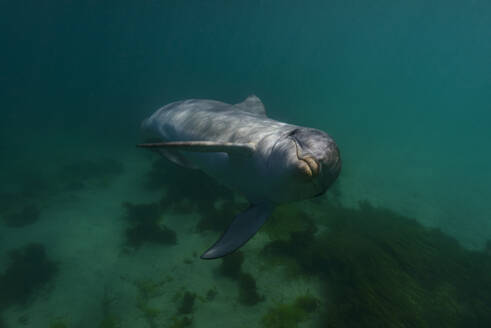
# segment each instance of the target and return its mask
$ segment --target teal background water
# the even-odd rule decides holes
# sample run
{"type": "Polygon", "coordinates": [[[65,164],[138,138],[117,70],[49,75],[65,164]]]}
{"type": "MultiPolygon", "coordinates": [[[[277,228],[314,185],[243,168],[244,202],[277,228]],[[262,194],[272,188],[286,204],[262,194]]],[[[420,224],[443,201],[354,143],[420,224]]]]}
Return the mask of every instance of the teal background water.
{"type": "MultiPolygon", "coordinates": [[[[491,138],[491,4],[486,1],[349,1],[77,1],[38,2],[24,1],[1,1],[0,109],[1,191],[3,195],[26,195],[32,199],[48,196],[39,221],[23,228],[0,227],[0,247],[6,251],[33,241],[47,244],[47,252],[62,263],[58,275],[63,277],[64,267],[74,271],[91,257],[97,257],[97,249],[114,240],[115,246],[123,228],[111,229],[99,220],[122,215],[121,201],[150,202],[158,196],[134,187],[145,176],[152,159],[133,147],[142,140],[139,128],[141,120],[164,104],[180,99],[204,98],[236,103],[253,93],[261,98],[270,117],[283,121],[323,129],[335,138],[340,147],[344,166],[338,185],[342,205],[350,207],[363,200],[415,218],[426,227],[437,227],[469,249],[482,250],[491,236],[491,154],[489,145],[491,138]],[[61,193],[71,199],[67,202],[53,196],[57,188],[60,168],[69,163],[110,158],[125,166],[120,178],[102,187],[61,193]],[[80,220],[86,220],[85,233],[79,230],[80,220]],[[88,244],[80,248],[70,239],[88,244]],[[105,228],[97,233],[97,223],[105,228]]],[[[109,278],[115,271],[140,264],[145,275],[152,275],[147,263],[159,260],[159,248],[149,255],[118,260],[117,252],[106,254],[104,260],[94,259],[97,269],[86,276],[100,275],[109,278]],[[108,270],[104,265],[109,258],[118,264],[108,270]]],[[[64,298],[57,298],[35,317],[46,325],[58,317],[70,317],[74,327],[91,325],[79,318],[96,310],[84,308],[84,297],[57,313],[52,305],[64,298]]],[[[5,315],[10,324],[30,309],[26,304],[25,309],[5,315]]],[[[76,272],[71,272],[64,284],[76,283],[76,272]]],[[[211,324],[194,321],[193,326],[205,327],[211,324]]],[[[41,328],[30,319],[24,325],[41,328]]],[[[194,285],[191,274],[183,284],[194,285]]],[[[155,326],[165,326],[166,319],[162,318],[155,326]]],[[[8,256],[5,251],[0,258],[6,264],[8,256]]],[[[229,327],[241,325],[224,319],[229,327]]],[[[97,285],[97,279],[85,278],[97,285]]],[[[87,315],[95,321],[100,317],[87,315]]]]}

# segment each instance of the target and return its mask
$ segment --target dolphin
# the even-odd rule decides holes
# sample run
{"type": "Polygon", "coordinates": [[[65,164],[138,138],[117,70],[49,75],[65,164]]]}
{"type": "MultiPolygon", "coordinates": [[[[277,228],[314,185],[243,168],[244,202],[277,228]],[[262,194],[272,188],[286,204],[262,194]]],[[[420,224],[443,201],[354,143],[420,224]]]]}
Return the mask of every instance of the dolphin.
{"type": "Polygon", "coordinates": [[[140,144],[136,146],[155,150],[172,162],[191,169],[200,169],[226,186],[243,194],[250,203],[250,207],[238,215],[217,242],[202,254],[201,259],[213,259],[222,257],[233,252],[245,244],[260,228],[270,215],[277,204],[311,198],[324,194],[340,173],[341,167],[340,152],[334,140],[326,133],[321,130],[284,123],[267,117],[264,105],[257,96],[251,95],[242,102],[233,105],[214,100],[192,99],[174,102],[164,106],[143,121],[142,128],[147,135],[157,138],[160,142],[140,144]]]}

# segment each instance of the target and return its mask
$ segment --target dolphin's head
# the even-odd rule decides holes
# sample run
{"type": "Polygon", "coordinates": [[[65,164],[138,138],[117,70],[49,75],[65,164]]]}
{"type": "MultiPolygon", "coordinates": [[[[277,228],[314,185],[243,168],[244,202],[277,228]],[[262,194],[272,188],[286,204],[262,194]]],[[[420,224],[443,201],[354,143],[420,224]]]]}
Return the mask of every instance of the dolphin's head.
{"type": "Polygon", "coordinates": [[[337,146],[333,139],[326,133],[316,129],[299,127],[292,130],[277,141],[272,149],[269,160],[269,168],[275,178],[275,201],[282,202],[312,198],[324,194],[331,184],[335,181],[339,174],[341,169],[341,163],[340,154],[337,146]]]}

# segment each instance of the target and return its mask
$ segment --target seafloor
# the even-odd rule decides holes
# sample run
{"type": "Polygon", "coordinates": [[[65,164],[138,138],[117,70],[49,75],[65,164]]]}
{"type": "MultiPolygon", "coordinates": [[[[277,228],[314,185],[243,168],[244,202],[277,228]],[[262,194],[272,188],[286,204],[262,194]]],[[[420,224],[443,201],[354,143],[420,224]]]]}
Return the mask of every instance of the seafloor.
{"type": "Polygon", "coordinates": [[[380,183],[371,194],[356,178],[361,171],[349,167],[326,197],[279,207],[261,231],[238,252],[222,260],[207,261],[199,259],[199,255],[214,242],[236,213],[248,206],[246,201],[199,172],[179,168],[153,154],[131,149],[125,152],[78,161],[59,161],[42,174],[27,171],[15,184],[5,184],[1,194],[0,257],[0,327],[266,327],[270,328],[317,327],[488,327],[491,322],[491,243],[479,238],[462,237],[460,244],[450,233],[459,229],[439,229],[437,218],[442,219],[442,209],[423,204],[418,196],[397,202],[389,184],[384,192],[380,183]],[[419,209],[410,206],[420,203],[419,209]]]}

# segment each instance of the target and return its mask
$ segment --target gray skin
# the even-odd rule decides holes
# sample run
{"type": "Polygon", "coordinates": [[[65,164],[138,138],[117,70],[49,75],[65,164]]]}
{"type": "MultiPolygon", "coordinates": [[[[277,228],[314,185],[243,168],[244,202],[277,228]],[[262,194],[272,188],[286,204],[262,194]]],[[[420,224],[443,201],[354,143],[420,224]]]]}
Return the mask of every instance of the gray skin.
{"type": "Polygon", "coordinates": [[[142,127],[148,136],[159,138],[163,142],[148,144],[143,144],[139,146],[156,150],[171,161],[183,166],[201,170],[230,188],[241,192],[252,204],[249,210],[239,215],[219,241],[204,254],[202,258],[215,258],[227,255],[243,245],[260,227],[271,213],[276,204],[311,198],[323,194],[339,175],[341,167],[340,153],[334,140],[326,133],[316,129],[298,126],[277,121],[267,117],[262,103],[257,96],[251,96],[241,103],[232,105],[212,100],[188,100],[171,103],[158,110],[143,122],[142,127]]]}

